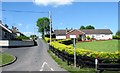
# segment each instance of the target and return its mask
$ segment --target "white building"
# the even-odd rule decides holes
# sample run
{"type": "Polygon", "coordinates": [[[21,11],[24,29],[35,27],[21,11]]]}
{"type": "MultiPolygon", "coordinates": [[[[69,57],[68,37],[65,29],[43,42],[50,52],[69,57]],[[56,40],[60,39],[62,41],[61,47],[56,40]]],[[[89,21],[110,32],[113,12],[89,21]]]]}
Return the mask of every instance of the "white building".
{"type": "Polygon", "coordinates": [[[75,35],[77,39],[78,38],[81,40],[87,40],[86,36],[87,37],[88,36],[93,39],[98,40],[105,40],[112,39],[112,34],[113,34],[111,30],[109,29],[88,29],[82,30],[73,29],[69,30],[55,30],[54,32],[57,40],[58,39],[69,39],[71,35],[75,35]]]}

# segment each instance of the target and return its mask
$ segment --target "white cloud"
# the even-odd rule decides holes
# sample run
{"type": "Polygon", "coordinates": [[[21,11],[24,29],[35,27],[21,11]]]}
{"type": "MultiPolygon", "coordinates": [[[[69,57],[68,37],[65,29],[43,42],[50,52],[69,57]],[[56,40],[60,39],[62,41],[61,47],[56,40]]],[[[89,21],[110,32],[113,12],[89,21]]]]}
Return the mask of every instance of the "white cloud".
{"type": "Polygon", "coordinates": [[[35,34],[32,32],[23,32],[24,35],[29,36],[35,34]]]}
{"type": "Polygon", "coordinates": [[[27,36],[33,35],[36,34],[34,35],[39,35],[40,37],[41,34],[37,32],[33,33],[35,32],[23,32],[23,34],[27,36]]]}
{"type": "Polygon", "coordinates": [[[55,7],[62,5],[66,5],[73,4],[71,3],[75,0],[34,0],[34,3],[37,5],[41,5],[45,6],[52,5],[55,7]]]}

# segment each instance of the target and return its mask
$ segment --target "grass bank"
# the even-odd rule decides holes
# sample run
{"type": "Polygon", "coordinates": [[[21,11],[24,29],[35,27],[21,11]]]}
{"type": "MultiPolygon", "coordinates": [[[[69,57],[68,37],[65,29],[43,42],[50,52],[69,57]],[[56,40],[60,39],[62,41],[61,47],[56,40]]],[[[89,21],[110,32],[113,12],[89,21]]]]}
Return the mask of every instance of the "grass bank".
{"type": "Polygon", "coordinates": [[[63,68],[71,73],[95,73],[95,72],[94,68],[83,68],[79,69],[81,68],[76,68],[73,66],[69,66],[68,67],[67,62],[62,61],[61,59],[56,56],[49,50],[48,51],[48,52],[51,56],[57,63],[61,68],[63,68]]]}
{"type": "MultiPolygon", "coordinates": [[[[57,63],[61,68],[63,68],[71,73],[96,73],[95,70],[95,68],[80,68],[76,67],[76,68],[72,66],[68,66],[67,64],[68,63],[63,61],[55,55],[49,50],[48,51],[48,52],[50,55],[57,63]]],[[[119,71],[104,71],[101,73],[120,73],[119,71]]]]}
{"type": "Polygon", "coordinates": [[[7,53],[1,53],[0,56],[0,65],[4,65],[9,63],[13,61],[14,59],[14,57],[7,53]]]}

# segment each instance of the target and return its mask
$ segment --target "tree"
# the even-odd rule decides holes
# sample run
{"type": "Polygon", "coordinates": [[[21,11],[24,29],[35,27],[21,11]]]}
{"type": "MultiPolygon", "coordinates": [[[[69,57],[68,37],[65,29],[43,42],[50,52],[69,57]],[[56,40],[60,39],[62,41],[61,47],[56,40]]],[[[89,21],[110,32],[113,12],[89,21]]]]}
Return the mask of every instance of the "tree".
{"type": "Polygon", "coordinates": [[[40,17],[37,21],[37,24],[36,24],[38,27],[38,31],[42,33],[42,36],[44,39],[45,35],[45,31],[46,33],[50,31],[49,28],[50,30],[50,25],[49,27],[50,22],[49,18],[45,17],[41,18],[40,17]]]}
{"type": "Polygon", "coordinates": [[[120,31],[117,31],[116,34],[118,36],[120,36],[120,31]]]}
{"type": "Polygon", "coordinates": [[[35,35],[30,35],[30,38],[34,39],[38,36],[35,35]]]}
{"type": "Polygon", "coordinates": [[[81,25],[80,30],[85,29],[85,28],[86,27],[82,26],[81,25]]]}
{"type": "Polygon", "coordinates": [[[85,27],[87,28],[85,29],[95,29],[95,27],[91,25],[89,25],[85,27]]]}

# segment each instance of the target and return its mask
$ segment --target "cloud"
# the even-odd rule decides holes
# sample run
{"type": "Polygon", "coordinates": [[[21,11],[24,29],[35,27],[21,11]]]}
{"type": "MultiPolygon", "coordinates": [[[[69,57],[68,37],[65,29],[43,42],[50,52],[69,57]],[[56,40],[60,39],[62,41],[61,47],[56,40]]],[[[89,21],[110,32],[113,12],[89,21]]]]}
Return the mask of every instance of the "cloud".
{"type": "Polygon", "coordinates": [[[32,32],[23,32],[23,34],[27,36],[34,35],[35,34],[36,35],[40,35],[40,33],[34,32],[36,33],[32,32]]]}
{"type": "Polygon", "coordinates": [[[23,32],[24,35],[29,36],[35,34],[32,32],[23,32]]]}
{"type": "Polygon", "coordinates": [[[68,5],[73,4],[71,3],[75,0],[34,0],[34,3],[37,5],[41,5],[46,6],[51,5],[55,7],[62,5],[68,5]]]}

